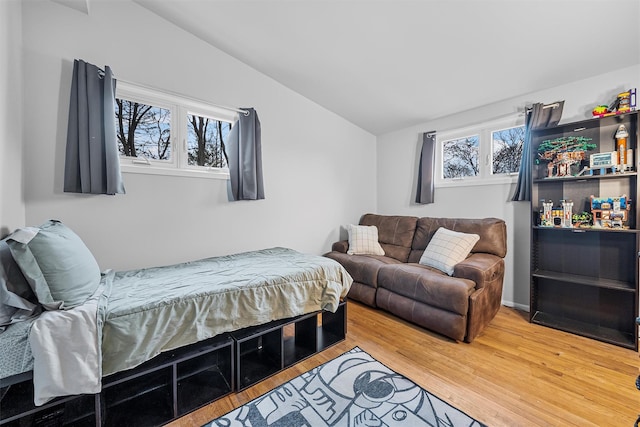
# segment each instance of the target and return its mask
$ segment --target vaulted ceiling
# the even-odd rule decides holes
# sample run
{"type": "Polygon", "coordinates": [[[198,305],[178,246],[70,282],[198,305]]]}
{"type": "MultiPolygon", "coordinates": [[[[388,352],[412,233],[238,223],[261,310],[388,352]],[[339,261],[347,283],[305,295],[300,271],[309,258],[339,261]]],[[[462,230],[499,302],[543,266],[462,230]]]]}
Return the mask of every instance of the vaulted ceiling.
{"type": "Polygon", "coordinates": [[[380,134],[454,113],[575,81],[640,63],[640,0],[212,0],[133,0],[140,5],[375,135],[380,134]]]}

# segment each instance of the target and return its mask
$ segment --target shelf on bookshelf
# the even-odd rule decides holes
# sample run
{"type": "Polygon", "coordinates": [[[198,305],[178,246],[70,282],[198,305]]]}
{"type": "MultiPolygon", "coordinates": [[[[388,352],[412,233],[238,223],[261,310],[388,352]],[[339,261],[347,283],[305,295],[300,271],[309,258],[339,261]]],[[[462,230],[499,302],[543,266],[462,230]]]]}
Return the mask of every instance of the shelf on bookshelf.
{"type": "Polygon", "coordinates": [[[537,178],[532,181],[535,183],[553,183],[573,181],[585,181],[596,180],[615,179],[637,177],[638,174],[637,171],[633,171],[629,172],[623,172],[610,174],[598,175],[570,176],[561,177],[541,178],[537,178]]]}
{"type": "Polygon", "coordinates": [[[593,227],[573,227],[571,228],[558,226],[550,227],[534,225],[533,228],[535,230],[542,230],[556,232],[569,232],[578,233],[587,232],[610,233],[638,233],[638,229],[613,228],[593,227]]]}
{"type": "Polygon", "coordinates": [[[539,311],[536,311],[531,318],[531,322],[587,337],[617,345],[631,349],[636,349],[636,340],[633,334],[611,328],[600,326],[594,326],[593,324],[580,321],[539,311]]]}
{"type": "Polygon", "coordinates": [[[532,277],[541,278],[570,283],[601,288],[634,293],[635,291],[635,283],[609,279],[605,278],[599,278],[588,276],[578,275],[546,270],[536,270],[532,273],[532,277]]]}

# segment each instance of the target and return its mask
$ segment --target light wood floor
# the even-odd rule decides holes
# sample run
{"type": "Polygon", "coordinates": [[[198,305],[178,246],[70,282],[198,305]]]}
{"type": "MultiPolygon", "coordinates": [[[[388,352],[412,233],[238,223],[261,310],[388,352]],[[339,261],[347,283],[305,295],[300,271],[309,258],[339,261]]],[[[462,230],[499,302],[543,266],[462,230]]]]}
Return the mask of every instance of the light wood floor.
{"type": "Polygon", "coordinates": [[[358,346],[386,365],[409,378],[432,393],[489,426],[613,426],[632,426],[640,412],[640,391],[635,389],[635,379],[639,372],[639,358],[636,352],[529,323],[527,314],[504,306],[487,329],[471,344],[457,343],[398,319],[381,311],[350,301],[348,305],[348,332],[346,340],[244,391],[219,400],[174,422],[170,426],[199,426],[241,405],[298,375],[351,349],[358,346]]]}

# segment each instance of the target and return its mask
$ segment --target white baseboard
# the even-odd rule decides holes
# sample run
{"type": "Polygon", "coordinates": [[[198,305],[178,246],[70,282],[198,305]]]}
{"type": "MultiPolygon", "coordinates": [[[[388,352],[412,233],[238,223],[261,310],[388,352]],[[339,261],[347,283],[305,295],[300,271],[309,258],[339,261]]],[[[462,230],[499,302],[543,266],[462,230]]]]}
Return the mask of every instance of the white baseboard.
{"type": "Polygon", "coordinates": [[[530,311],[530,306],[528,305],[516,303],[512,301],[506,301],[502,300],[501,303],[503,305],[512,308],[514,308],[521,311],[528,312],[530,311]]]}

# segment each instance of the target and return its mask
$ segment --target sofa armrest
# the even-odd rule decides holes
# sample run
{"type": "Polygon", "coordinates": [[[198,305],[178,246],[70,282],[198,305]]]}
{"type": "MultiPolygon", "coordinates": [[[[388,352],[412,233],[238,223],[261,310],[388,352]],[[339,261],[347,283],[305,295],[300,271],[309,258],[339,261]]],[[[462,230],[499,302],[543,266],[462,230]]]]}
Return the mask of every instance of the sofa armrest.
{"type": "Polygon", "coordinates": [[[486,284],[495,282],[496,279],[504,276],[504,262],[503,258],[491,254],[483,253],[474,253],[469,257],[455,266],[454,269],[453,277],[457,277],[471,280],[476,283],[476,289],[485,287],[486,284]]]}
{"type": "Polygon", "coordinates": [[[342,240],[337,242],[333,243],[332,247],[332,251],[340,252],[343,253],[347,253],[348,247],[348,240],[342,240]]]}
{"type": "Polygon", "coordinates": [[[469,310],[467,318],[467,332],[464,340],[471,343],[486,327],[498,312],[501,305],[504,275],[504,259],[498,256],[484,253],[476,253],[454,267],[454,276],[472,280],[476,283],[476,291],[470,295],[469,310]]]}

